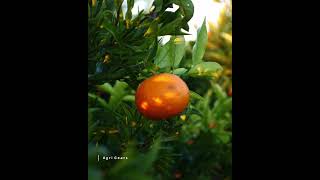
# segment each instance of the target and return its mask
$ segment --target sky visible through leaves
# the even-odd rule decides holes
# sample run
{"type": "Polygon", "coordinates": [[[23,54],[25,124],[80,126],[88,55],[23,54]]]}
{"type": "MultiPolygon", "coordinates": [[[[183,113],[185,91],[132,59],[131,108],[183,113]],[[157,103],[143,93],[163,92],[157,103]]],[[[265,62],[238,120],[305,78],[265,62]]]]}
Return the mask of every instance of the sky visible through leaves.
{"type": "MultiPolygon", "coordinates": [[[[191,20],[188,22],[190,29],[188,33],[192,35],[185,35],[186,42],[187,41],[193,41],[196,39],[197,35],[197,31],[198,29],[201,25],[205,17],[207,21],[207,28],[209,31],[209,23],[216,25],[219,18],[221,9],[223,8],[225,4],[223,3],[216,2],[213,0],[192,0],[192,1],[194,5],[194,14],[191,20]]],[[[132,10],[134,16],[135,15],[139,13],[143,8],[145,12],[148,12],[152,7],[153,0],[136,0],[134,6],[132,10]]],[[[163,43],[165,43],[170,40],[170,36],[166,36],[161,38],[163,38],[162,44],[163,43]]],[[[178,8],[178,6],[174,6],[173,8],[168,8],[167,11],[176,11],[178,8]]],[[[124,14],[126,11],[126,0],[124,0],[123,6],[124,14]]]]}

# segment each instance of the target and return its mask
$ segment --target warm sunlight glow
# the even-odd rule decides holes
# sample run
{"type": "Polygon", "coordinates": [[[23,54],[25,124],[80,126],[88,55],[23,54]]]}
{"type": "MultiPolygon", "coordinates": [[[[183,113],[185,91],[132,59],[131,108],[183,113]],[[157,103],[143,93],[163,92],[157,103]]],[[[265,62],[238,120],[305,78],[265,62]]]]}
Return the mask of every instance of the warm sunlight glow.
{"type": "Polygon", "coordinates": [[[163,102],[159,97],[155,97],[151,99],[158,105],[161,105],[163,102]]]}
{"type": "Polygon", "coordinates": [[[167,77],[163,76],[158,76],[154,78],[153,81],[156,82],[167,82],[171,80],[167,77]]]}
{"type": "Polygon", "coordinates": [[[201,27],[204,18],[206,18],[207,24],[206,23],[208,32],[209,30],[209,23],[211,23],[215,25],[217,25],[219,17],[220,17],[221,10],[225,7],[223,3],[214,2],[213,0],[200,0],[202,1],[196,0],[191,0],[194,4],[194,15],[192,19],[188,23],[190,28],[189,33],[193,35],[189,36],[185,36],[185,37],[187,41],[194,40],[196,39],[197,33],[197,29],[201,27]]]}
{"type": "Polygon", "coordinates": [[[166,92],[164,95],[164,97],[168,99],[172,98],[176,96],[176,94],[171,92],[166,92]]]}
{"type": "Polygon", "coordinates": [[[140,105],[143,110],[146,110],[148,107],[148,103],[144,101],[145,102],[140,103],[142,104],[140,105]]]}

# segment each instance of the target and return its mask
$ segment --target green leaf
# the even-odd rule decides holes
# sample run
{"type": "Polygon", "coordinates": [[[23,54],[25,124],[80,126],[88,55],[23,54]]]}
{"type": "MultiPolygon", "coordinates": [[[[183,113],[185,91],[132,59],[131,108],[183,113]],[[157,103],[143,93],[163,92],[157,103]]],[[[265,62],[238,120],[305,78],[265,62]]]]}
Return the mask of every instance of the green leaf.
{"type": "Polygon", "coordinates": [[[220,99],[224,99],[228,97],[226,93],[221,87],[221,86],[216,83],[211,82],[212,88],[213,89],[215,93],[219,100],[220,99]]]}
{"type": "Polygon", "coordinates": [[[180,26],[182,21],[182,17],[180,17],[182,16],[178,17],[174,20],[166,24],[162,27],[160,28],[158,36],[159,34],[159,36],[168,35],[175,35],[175,33],[176,31],[181,29],[180,26]]]}
{"type": "Polygon", "coordinates": [[[185,20],[188,21],[192,18],[194,12],[194,8],[193,4],[191,0],[173,0],[172,2],[178,5],[179,6],[179,10],[184,17],[185,20]]]}
{"type": "Polygon", "coordinates": [[[155,59],[155,64],[159,66],[160,68],[169,67],[178,67],[184,55],[185,51],[185,40],[183,36],[172,36],[168,42],[163,46],[161,47],[160,45],[159,49],[160,48],[155,59]]]}
{"type": "Polygon", "coordinates": [[[231,137],[227,134],[220,134],[219,137],[221,141],[225,144],[229,142],[230,138],[231,137]]]}
{"type": "Polygon", "coordinates": [[[164,11],[159,17],[159,23],[162,24],[163,27],[164,25],[169,23],[176,19],[177,19],[179,14],[175,12],[164,11]]]}
{"type": "Polygon", "coordinates": [[[127,0],[127,9],[126,16],[126,20],[131,20],[132,16],[132,9],[134,5],[134,0],[127,0]]]}
{"type": "Polygon", "coordinates": [[[215,103],[213,111],[214,112],[213,116],[214,115],[216,119],[221,119],[226,116],[225,115],[225,114],[232,111],[232,98],[226,98],[222,99],[218,99],[215,103]]]}
{"type": "Polygon", "coordinates": [[[197,99],[203,101],[204,99],[204,98],[195,92],[190,90],[189,93],[190,91],[190,97],[194,99],[197,99]]]}
{"type": "Polygon", "coordinates": [[[170,61],[168,57],[168,53],[170,48],[170,41],[165,44],[166,45],[160,46],[162,45],[158,46],[158,48],[154,63],[161,68],[170,67],[170,61]]]}
{"type": "Polygon", "coordinates": [[[112,87],[109,83],[105,83],[105,84],[98,86],[98,89],[104,92],[104,93],[113,94],[114,92],[112,87]]]}
{"type": "Polygon", "coordinates": [[[157,36],[158,30],[158,22],[159,21],[155,20],[151,22],[148,29],[147,30],[144,34],[145,37],[156,36],[157,36]]]}
{"type": "Polygon", "coordinates": [[[179,14],[183,15],[182,28],[186,30],[187,32],[189,29],[188,22],[192,17],[194,12],[194,8],[193,4],[191,0],[173,0],[173,3],[177,4],[179,7],[179,9],[177,10],[179,13],[179,14]]]}
{"type": "Polygon", "coordinates": [[[201,62],[205,52],[207,43],[208,41],[208,36],[206,26],[206,20],[205,18],[200,29],[198,30],[197,35],[197,40],[194,46],[193,45],[192,55],[192,59],[193,65],[195,65],[201,62]]]}
{"type": "Polygon", "coordinates": [[[123,97],[123,101],[132,102],[136,101],[135,100],[135,96],[131,95],[127,95],[123,97]]]}
{"type": "Polygon", "coordinates": [[[152,44],[151,48],[149,48],[148,54],[144,60],[145,63],[150,62],[152,62],[157,53],[158,47],[158,45],[157,36],[154,36],[155,40],[153,46],[152,44]]]}
{"type": "Polygon", "coordinates": [[[188,110],[188,114],[192,115],[189,117],[192,118],[197,118],[201,119],[202,116],[203,118],[203,113],[197,108],[192,105],[191,104],[188,110]]]}
{"type": "MultiPolygon", "coordinates": [[[[146,167],[151,167],[153,162],[156,160],[160,147],[160,139],[156,139],[152,146],[150,147],[151,149],[146,155],[145,159],[144,164],[146,167]]],[[[147,170],[147,168],[144,169],[147,170]]]]}
{"type": "Polygon", "coordinates": [[[222,71],[222,69],[223,69],[221,65],[215,62],[204,62],[200,63],[195,66],[194,66],[189,70],[188,75],[191,76],[196,77],[207,76],[212,77],[210,76],[215,76],[217,72],[222,71]]]}
{"type": "MultiPolygon", "coordinates": [[[[88,95],[93,98],[97,98],[97,99],[104,107],[108,107],[112,109],[116,109],[120,103],[127,94],[127,89],[128,85],[126,82],[122,82],[117,80],[113,88],[108,82],[97,87],[102,91],[111,95],[109,100],[108,104],[106,104],[105,100],[95,95],[91,94],[88,95]]],[[[128,96],[127,99],[125,100],[128,100],[128,96]]]]}
{"type": "Polygon", "coordinates": [[[105,21],[100,28],[107,30],[115,39],[116,41],[120,43],[119,40],[117,29],[111,22],[107,21],[105,21]]]}
{"type": "Polygon", "coordinates": [[[172,36],[171,38],[172,42],[171,47],[173,49],[169,52],[171,52],[171,58],[173,58],[173,63],[174,61],[173,67],[177,68],[179,65],[184,55],[185,51],[185,40],[183,36],[172,36]]]}
{"type": "Polygon", "coordinates": [[[88,97],[92,98],[92,99],[97,101],[101,106],[107,109],[109,109],[109,107],[106,101],[100,97],[94,94],[90,93],[88,93],[88,97]]]}
{"type": "Polygon", "coordinates": [[[157,12],[160,12],[162,10],[163,0],[155,0],[154,2],[155,10],[153,11],[157,12]]]}
{"type": "Polygon", "coordinates": [[[116,81],[116,83],[113,88],[113,92],[115,93],[111,94],[111,96],[108,104],[112,109],[116,109],[120,103],[122,99],[125,95],[127,95],[126,89],[128,86],[128,84],[124,82],[118,81],[116,81]]]}
{"type": "Polygon", "coordinates": [[[176,75],[181,75],[185,73],[186,71],[187,73],[187,69],[183,68],[179,68],[174,70],[173,71],[172,73],[176,75]]]}

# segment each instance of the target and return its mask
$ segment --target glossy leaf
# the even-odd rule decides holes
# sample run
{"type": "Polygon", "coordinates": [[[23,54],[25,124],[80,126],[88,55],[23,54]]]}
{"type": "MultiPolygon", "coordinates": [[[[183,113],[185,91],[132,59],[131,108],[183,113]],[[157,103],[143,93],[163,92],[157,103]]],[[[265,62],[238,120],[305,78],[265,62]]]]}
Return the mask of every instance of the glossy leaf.
{"type": "Polygon", "coordinates": [[[159,36],[168,35],[175,35],[175,33],[177,30],[181,29],[180,26],[183,18],[181,17],[177,17],[176,19],[164,25],[164,26],[160,28],[158,36],[159,34],[159,36]]]}
{"type": "Polygon", "coordinates": [[[127,95],[123,97],[123,101],[131,102],[135,102],[135,96],[131,95],[127,95]]]}
{"type": "Polygon", "coordinates": [[[155,12],[160,12],[162,9],[163,4],[163,0],[154,0],[155,11],[154,9],[155,12]]]}
{"type": "Polygon", "coordinates": [[[208,41],[208,36],[206,26],[206,20],[205,18],[200,29],[198,30],[197,35],[197,40],[194,46],[193,45],[192,55],[192,59],[193,65],[195,65],[201,62],[205,52],[207,43],[208,41]]]}
{"type": "Polygon", "coordinates": [[[124,82],[118,81],[116,81],[116,83],[113,88],[113,92],[115,93],[111,94],[111,95],[108,105],[109,103],[109,105],[112,109],[116,109],[119,104],[120,103],[122,99],[127,93],[125,92],[127,87],[128,87],[128,84],[124,82]]]}
{"type": "Polygon", "coordinates": [[[173,67],[179,67],[179,65],[184,55],[185,51],[185,40],[183,36],[172,36],[171,39],[171,47],[172,49],[171,54],[171,58],[173,58],[173,63],[174,61],[173,67]]]}
{"type": "Polygon", "coordinates": [[[159,66],[160,68],[169,67],[178,67],[184,55],[185,51],[185,40],[183,36],[172,36],[168,42],[163,46],[161,47],[160,45],[159,49],[160,48],[155,59],[155,64],[159,66]]]}
{"type": "Polygon", "coordinates": [[[187,31],[189,30],[188,22],[192,17],[194,12],[194,8],[193,4],[191,0],[173,0],[173,2],[179,6],[178,12],[183,16],[182,27],[184,29],[187,31]]]}
{"type": "Polygon", "coordinates": [[[187,72],[188,70],[184,68],[180,68],[173,70],[173,72],[172,73],[176,75],[181,75],[187,72]]]}
{"type": "Polygon", "coordinates": [[[158,46],[158,48],[154,63],[161,68],[170,67],[170,59],[167,57],[170,55],[168,55],[170,48],[170,41],[168,42],[164,45],[160,46],[158,46]]]}
{"type": "Polygon", "coordinates": [[[195,92],[190,90],[190,97],[194,99],[203,100],[204,100],[204,98],[195,92]]]}
{"type": "Polygon", "coordinates": [[[185,20],[188,21],[192,18],[194,12],[194,8],[193,4],[191,0],[173,0],[172,2],[178,5],[179,6],[179,10],[184,17],[185,20]]]}
{"type": "Polygon", "coordinates": [[[200,63],[191,68],[188,73],[191,76],[215,76],[217,72],[221,71],[223,69],[222,66],[215,62],[203,62],[201,63],[200,63]]]}

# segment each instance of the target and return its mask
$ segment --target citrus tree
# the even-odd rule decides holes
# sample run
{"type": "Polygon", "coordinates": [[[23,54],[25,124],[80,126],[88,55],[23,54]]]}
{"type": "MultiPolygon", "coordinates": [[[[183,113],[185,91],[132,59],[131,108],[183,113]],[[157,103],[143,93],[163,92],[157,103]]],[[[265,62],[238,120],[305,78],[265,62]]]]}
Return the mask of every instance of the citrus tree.
{"type": "Polygon", "coordinates": [[[208,35],[204,19],[202,26],[198,29],[197,39],[192,48],[190,58],[186,53],[187,45],[184,38],[188,31],[188,21],[193,17],[193,5],[191,0],[154,0],[152,8],[148,11],[141,10],[137,15],[133,15],[134,0],[126,0],[127,8],[125,14],[122,7],[124,0],[89,0],[88,6],[88,141],[89,179],[170,179],[174,178],[195,179],[200,175],[204,180],[215,176],[224,177],[230,177],[231,139],[230,122],[225,119],[230,119],[231,98],[222,91],[218,83],[212,82],[210,87],[205,87],[205,93],[199,91],[194,82],[201,79],[213,80],[224,70],[220,64],[203,60],[208,40],[208,35]],[[162,94],[180,92],[180,87],[184,87],[185,95],[180,97],[178,93],[166,100],[162,94]],[[162,111],[153,105],[145,105],[152,100],[159,103],[163,109],[170,107],[169,111],[162,111]],[[163,86],[153,80],[167,74],[163,86]],[[161,36],[170,35],[170,39],[166,44],[161,44],[161,36]],[[179,9],[174,12],[165,11],[174,4],[178,5],[179,9]],[[164,112],[170,112],[167,116],[164,112]]]}

